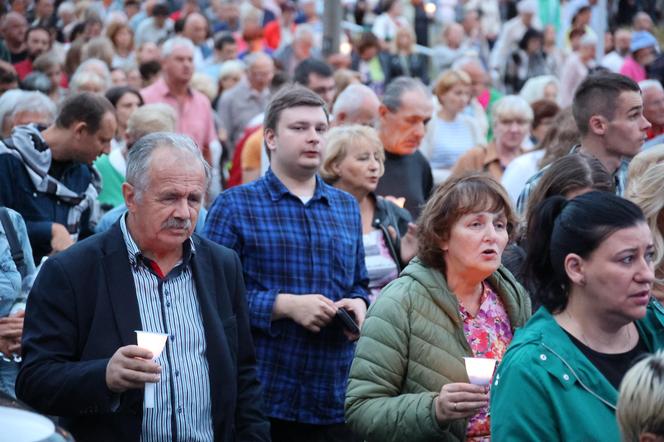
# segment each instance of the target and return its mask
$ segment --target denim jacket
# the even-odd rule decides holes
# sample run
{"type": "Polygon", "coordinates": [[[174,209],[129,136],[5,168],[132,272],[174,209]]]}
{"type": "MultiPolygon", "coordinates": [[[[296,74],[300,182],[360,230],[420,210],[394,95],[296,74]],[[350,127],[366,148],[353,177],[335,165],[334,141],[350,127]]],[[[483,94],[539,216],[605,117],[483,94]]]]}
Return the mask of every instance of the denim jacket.
{"type": "Polygon", "coordinates": [[[32,251],[28,237],[25,223],[20,214],[13,210],[7,209],[9,213],[23,251],[27,272],[25,279],[23,281],[19,272],[12,258],[10,249],[6,234],[3,226],[0,222],[0,317],[7,316],[16,302],[20,302],[27,293],[29,289],[28,284],[35,272],[35,266],[33,258],[32,251]]]}

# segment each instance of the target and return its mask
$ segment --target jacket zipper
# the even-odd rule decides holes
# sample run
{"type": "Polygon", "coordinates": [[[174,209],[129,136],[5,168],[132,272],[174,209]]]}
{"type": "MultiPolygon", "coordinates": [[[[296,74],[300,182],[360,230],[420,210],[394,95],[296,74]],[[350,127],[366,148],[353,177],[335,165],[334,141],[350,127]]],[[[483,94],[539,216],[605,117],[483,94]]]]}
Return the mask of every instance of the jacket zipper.
{"type": "Polygon", "coordinates": [[[615,411],[617,410],[617,407],[593,391],[587,386],[582,382],[574,370],[568,362],[561,356],[550,347],[546,344],[542,343],[541,345],[561,360],[564,365],[569,369],[572,374],[583,388],[584,389],[593,396],[615,411]]]}

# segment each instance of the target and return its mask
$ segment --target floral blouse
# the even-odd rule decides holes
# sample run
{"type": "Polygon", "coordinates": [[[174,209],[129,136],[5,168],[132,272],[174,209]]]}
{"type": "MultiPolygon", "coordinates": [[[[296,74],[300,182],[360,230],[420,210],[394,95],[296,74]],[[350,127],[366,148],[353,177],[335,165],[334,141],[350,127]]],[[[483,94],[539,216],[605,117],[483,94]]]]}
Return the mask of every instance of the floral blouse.
{"type": "MultiPolygon", "coordinates": [[[[474,356],[495,359],[500,362],[512,339],[513,335],[509,317],[500,298],[488,283],[484,282],[482,294],[480,300],[480,309],[475,317],[469,314],[460,301],[459,308],[464,325],[464,333],[474,356]]],[[[467,441],[479,441],[490,440],[490,428],[489,407],[487,406],[469,420],[467,431],[467,441]]]]}

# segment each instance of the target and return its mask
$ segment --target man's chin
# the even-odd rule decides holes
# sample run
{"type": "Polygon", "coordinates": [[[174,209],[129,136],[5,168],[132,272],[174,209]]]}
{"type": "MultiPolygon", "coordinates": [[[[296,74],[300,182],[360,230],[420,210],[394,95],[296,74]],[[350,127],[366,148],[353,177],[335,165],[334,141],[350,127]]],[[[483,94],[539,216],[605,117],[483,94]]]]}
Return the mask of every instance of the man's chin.
{"type": "Polygon", "coordinates": [[[392,149],[388,152],[398,155],[404,156],[413,154],[417,149],[417,145],[414,146],[410,145],[401,145],[392,149]]]}

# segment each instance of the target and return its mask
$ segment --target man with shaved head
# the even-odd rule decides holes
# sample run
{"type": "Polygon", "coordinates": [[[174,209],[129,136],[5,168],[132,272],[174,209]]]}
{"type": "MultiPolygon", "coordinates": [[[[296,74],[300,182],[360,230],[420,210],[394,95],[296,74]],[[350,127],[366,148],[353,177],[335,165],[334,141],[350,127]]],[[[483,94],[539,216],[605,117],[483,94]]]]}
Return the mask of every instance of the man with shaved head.
{"type": "Polygon", "coordinates": [[[252,119],[264,111],[270,98],[270,86],[274,73],[274,62],[269,56],[262,53],[255,53],[246,57],[247,69],[247,76],[233,88],[223,93],[217,108],[222,125],[228,135],[228,142],[227,147],[232,159],[236,144],[242,135],[245,128],[252,119]]]}
{"type": "Polygon", "coordinates": [[[194,65],[198,71],[204,64],[204,60],[212,54],[212,50],[206,43],[209,28],[207,19],[201,14],[197,12],[194,12],[185,17],[182,35],[192,41],[196,48],[194,56],[194,65]]]}

